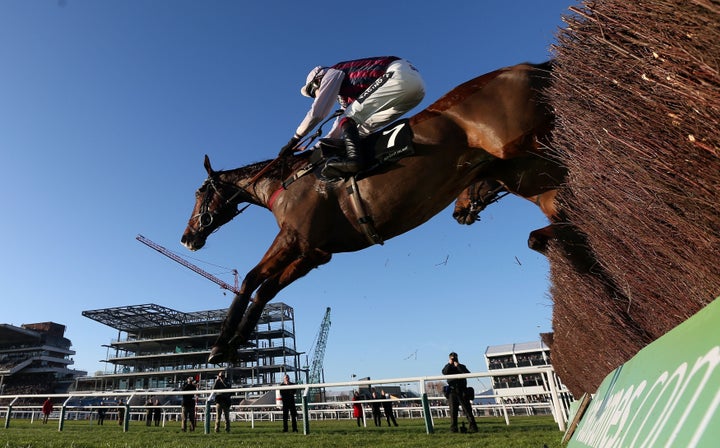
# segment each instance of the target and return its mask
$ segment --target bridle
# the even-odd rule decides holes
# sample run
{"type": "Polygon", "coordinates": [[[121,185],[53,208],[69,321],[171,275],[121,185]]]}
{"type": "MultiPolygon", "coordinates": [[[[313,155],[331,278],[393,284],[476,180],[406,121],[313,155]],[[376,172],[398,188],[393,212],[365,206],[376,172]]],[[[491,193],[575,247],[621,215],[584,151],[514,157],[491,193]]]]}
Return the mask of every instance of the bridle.
{"type": "Polygon", "coordinates": [[[500,185],[494,189],[487,191],[485,195],[480,195],[480,187],[476,187],[470,197],[470,207],[469,209],[471,213],[478,213],[483,210],[488,206],[498,201],[510,193],[504,191],[504,186],[500,185]]]}
{"type": "MultiPolygon", "coordinates": [[[[221,209],[233,204],[233,201],[245,190],[230,183],[221,181],[211,174],[204,182],[199,191],[205,190],[198,213],[190,219],[196,219],[198,224],[197,232],[202,232],[205,228],[210,227],[221,209]],[[233,187],[236,191],[229,198],[225,199],[218,188],[218,183],[233,187]],[[210,205],[215,194],[217,194],[222,202],[215,210],[210,210],[210,205]]],[[[252,204],[248,203],[244,208],[234,210],[231,220],[248,208],[252,204]]]]}

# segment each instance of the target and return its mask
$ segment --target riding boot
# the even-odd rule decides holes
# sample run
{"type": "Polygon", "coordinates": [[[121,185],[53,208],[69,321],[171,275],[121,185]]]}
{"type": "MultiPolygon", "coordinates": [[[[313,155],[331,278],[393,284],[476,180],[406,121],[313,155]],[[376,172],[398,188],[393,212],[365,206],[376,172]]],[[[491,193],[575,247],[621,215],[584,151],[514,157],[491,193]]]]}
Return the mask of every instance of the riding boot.
{"type": "Polygon", "coordinates": [[[344,138],[346,153],[345,158],[339,159],[332,159],[327,162],[326,168],[331,168],[346,174],[353,174],[358,172],[364,168],[359,142],[360,138],[356,122],[350,118],[345,118],[341,124],[341,128],[344,134],[344,138]]]}

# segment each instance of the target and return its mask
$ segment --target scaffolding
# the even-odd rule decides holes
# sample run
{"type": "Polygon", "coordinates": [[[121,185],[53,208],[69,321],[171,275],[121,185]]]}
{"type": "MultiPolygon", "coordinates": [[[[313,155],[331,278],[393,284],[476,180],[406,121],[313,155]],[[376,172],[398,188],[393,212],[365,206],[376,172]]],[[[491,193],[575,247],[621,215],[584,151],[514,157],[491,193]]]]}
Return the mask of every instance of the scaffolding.
{"type": "Polygon", "coordinates": [[[248,344],[238,348],[237,360],[232,363],[212,364],[207,362],[212,345],[218,336],[227,309],[184,312],[154,304],[147,304],[83,311],[82,315],[117,330],[119,335],[107,345],[107,357],[104,361],[109,367],[103,374],[92,377],[79,378],[76,383],[77,390],[166,390],[175,388],[190,376],[198,378],[201,387],[211,387],[217,373],[222,370],[236,387],[281,383],[283,374],[288,374],[300,383],[303,371],[299,366],[301,353],[297,351],[295,338],[294,309],[283,303],[267,304],[248,344]]]}

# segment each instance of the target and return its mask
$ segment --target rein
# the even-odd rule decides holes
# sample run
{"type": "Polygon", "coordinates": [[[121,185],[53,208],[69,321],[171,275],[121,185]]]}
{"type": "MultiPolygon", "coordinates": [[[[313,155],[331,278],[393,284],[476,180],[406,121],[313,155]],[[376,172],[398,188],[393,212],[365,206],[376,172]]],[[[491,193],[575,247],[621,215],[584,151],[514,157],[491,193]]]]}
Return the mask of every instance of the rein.
{"type": "MultiPolygon", "coordinates": [[[[304,145],[305,149],[321,135],[322,135],[322,126],[329,122],[331,120],[343,114],[344,110],[338,109],[320,124],[316,132],[306,137],[298,142],[293,149],[294,150],[304,145]]],[[[280,160],[285,158],[278,156],[270,162],[253,176],[243,187],[236,187],[244,190],[255,183],[262,176],[274,165],[280,160]]],[[[230,199],[234,199],[235,195],[230,199]]]]}
{"type": "MultiPolygon", "coordinates": [[[[284,157],[277,156],[250,178],[244,185],[240,186],[230,183],[225,183],[236,190],[227,200],[226,198],[220,208],[231,205],[236,198],[252,186],[274,166],[278,161],[286,159],[284,157]]],[[[198,231],[211,225],[217,212],[209,210],[212,195],[206,193],[197,216],[199,227],[198,231]]],[[[294,150],[304,145],[305,150],[309,145],[322,135],[322,126],[326,124],[331,120],[343,114],[344,110],[338,109],[320,124],[316,132],[299,141],[293,149],[294,150]]],[[[205,180],[210,188],[223,199],[219,191],[215,185],[215,182],[223,182],[215,179],[211,175],[205,180]]],[[[271,211],[275,200],[282,190],[287,189],[284,183],[279,189],[272,194],[268,206],[271,211]]],[[[234,211],[234,217],[240,214],[252,204],[248,203],[245,207],[234,211]]]]}
{"type": "Polygon", "coordinates": [[[488,192],[486,196],[492,196],[492,200],[486,201],[481,197],[477,197],[471,200],[470,205],[470,210],[473,211],[478,209],[482,210],[488,206],[500,200],[504,197],[510,193],[506,191],[500,194],[497,194],[505,188],[501,185],[495,189],[488,192]]]}

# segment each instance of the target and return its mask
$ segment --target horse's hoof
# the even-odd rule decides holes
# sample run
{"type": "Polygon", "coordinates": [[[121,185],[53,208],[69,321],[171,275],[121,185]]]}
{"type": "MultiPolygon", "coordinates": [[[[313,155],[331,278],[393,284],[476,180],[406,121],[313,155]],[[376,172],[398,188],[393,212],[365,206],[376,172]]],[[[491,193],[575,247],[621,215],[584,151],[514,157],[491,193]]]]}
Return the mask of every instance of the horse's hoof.
{"type": "Polygon", "coordinates": [[[214,364],[218,364],[225,361],[226,355],[225,350],[218,346],[213,346],[211,352],[208,359],[208,363],[214,364]]]}

